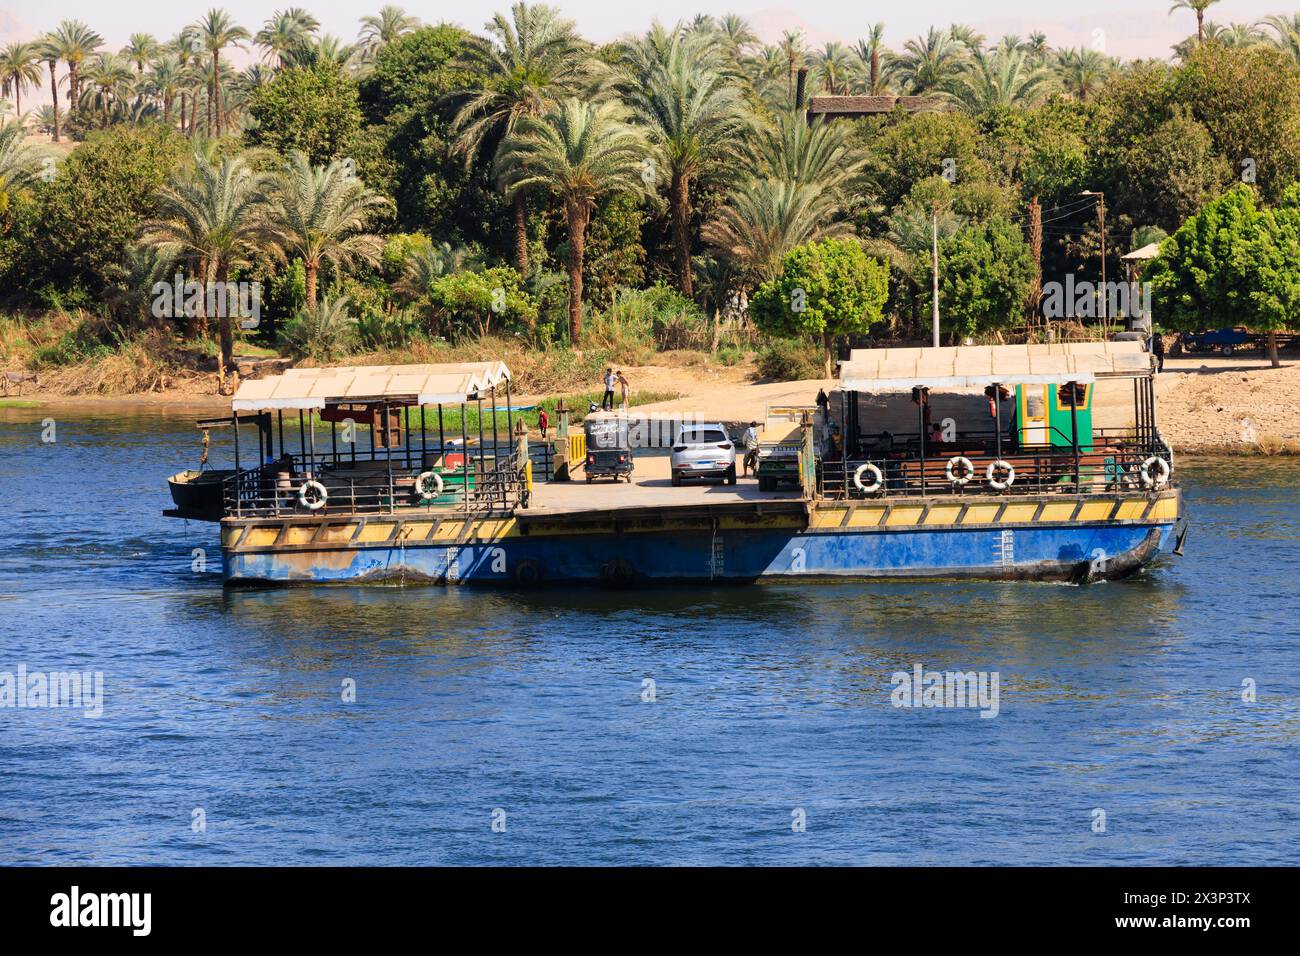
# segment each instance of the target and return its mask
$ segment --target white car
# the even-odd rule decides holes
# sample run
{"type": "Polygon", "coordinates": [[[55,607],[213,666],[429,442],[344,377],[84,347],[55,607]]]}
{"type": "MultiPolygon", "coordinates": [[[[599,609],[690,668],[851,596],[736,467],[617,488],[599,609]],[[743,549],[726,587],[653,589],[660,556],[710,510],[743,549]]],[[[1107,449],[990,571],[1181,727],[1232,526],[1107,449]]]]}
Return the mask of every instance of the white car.
{"type": "Polygon", "coordinates": [[[670,464],[672,485],[679,486],[686,478],[720,478],[731,484],[736,484],[736,449],[724,426],[717,423],[682,425],[672,448],[670,464]]]}

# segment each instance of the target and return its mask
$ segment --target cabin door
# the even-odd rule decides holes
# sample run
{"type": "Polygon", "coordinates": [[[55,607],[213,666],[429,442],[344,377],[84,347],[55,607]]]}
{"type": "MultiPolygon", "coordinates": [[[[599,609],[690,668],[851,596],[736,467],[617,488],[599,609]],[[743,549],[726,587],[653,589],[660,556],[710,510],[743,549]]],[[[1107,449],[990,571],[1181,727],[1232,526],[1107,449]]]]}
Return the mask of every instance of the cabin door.
{"type": "Polygon", "coordinates": [[[1019,441],[1022,446],[1036,446],[1049,444],[1050,439],[1048,403],[1048,386],[1040,385],[1019,385],[1017,389],[1018,406],[1017,415],[1019,430],[1019,441]]]}

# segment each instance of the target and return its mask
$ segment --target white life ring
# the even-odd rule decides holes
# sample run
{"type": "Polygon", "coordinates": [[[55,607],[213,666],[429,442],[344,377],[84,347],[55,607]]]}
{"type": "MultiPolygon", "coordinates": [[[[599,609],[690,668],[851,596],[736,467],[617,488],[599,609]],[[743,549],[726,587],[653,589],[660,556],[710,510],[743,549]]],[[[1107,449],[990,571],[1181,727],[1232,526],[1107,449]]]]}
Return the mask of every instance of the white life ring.
{"type": "Polygon", "coordinates": [[[432,471],[426,471],[421,473],[416,477],[414,486],[417,496],[422,499],[427,498],[435,498],[441,495],[444,489],[444,484],[441,476],[432,471]],[[427,486],[431,480],[434,487],[432,491],[427,490],[427,486]]]}
{"type": "Polygon", "coordinates": [[[1161,489],[1167,484],[1171,470],[1169,464],[1164,459],[1157,456],[1151,456],[1141,464],[1139,471],[1141,483],[1146,488],[1161,489]],[[1151,470],[1154,465],[1157,473],[1153,475],[1151,470]]]}
{"type": "Polygon", "coordinates": [[[997,491],[1005,490],[1014,484],[1016,474],[1012,465],[1004,460],[999,459],[990,463],[986,471],[986,478],[990,487],[997,491]],[[999,479],[995,476],[1000,470],[1006,473],[1005,479],[999,479]]]}
{"type": "Polygon", "coordinates": [[[884,475],[877,466],[871,463],[865,463],[856,469],[853,475],[853,483],[858,490],[868,494],[880,490],[884,482],[884,475]],[[871,484],[863,484],[862,477],[865,472],[870,472],[873,479],[871,484]]]}
{"type": "Polygon", "coordinates": [[[309,479],[300,486],[297,497],[300,505],[312,511],[317,511],[325,505],[328,498],[328,492],[326,488],[321,482],[309,479]]]}
{"type": "Polygon", "coordinates": [[[964,456],[956,456],[948,460],[945,470],[946,477],[953,485],[965,485],[976,475],[976,469],[970,459],[964,456]],[[963,473],[960,477],[954,473],[959,464],[963,468],[963,473]]]}

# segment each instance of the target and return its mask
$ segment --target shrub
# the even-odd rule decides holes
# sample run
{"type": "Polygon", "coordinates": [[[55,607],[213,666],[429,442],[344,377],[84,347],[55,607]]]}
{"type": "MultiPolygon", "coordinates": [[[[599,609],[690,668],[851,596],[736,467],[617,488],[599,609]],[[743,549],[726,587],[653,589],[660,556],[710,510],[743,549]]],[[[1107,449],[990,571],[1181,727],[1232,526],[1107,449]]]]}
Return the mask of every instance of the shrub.
{"type": "Polygon", "coordinates": [[[357,332],[357,321],[347,310],[347,298],[343,296],[324,298],[318,304],[314,312],[300,311],[282,330],[283,344],[297,355],[325,363],[337,360],[348,354],[356,344],[357,332]]]}
{"type": "Polygon", "coordinates": [[[790,381],[822,378],[824,371],[823,355],[816,345],[806,340],[798,339],[772,339],[759,352],[756,365],[759,373],[763,378],[779,381],[790,381]]]}

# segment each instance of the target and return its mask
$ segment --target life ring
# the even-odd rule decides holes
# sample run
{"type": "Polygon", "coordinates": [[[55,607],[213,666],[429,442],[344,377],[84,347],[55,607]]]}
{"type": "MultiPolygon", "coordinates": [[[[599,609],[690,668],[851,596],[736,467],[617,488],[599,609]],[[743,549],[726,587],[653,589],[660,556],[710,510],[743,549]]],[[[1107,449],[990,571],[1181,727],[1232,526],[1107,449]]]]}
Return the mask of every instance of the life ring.
{"type": "Polygon", "coordinates": [[[883,474],[877,466],[869,462],[861,465],[856,469],[853,475],[853,482],[856,488],[861,492],[868,494],[878,491],[883,486],[884,480],[883,474]],[[864,484],[862,478],[864,472],[870,472],[873,479],[871,484],[864,484]]]}
{"type": "Polygon", "coordinates": [[[414,488],[417,496],[421,499],[435,498],[443,494],[444,484],[441,476],[432,471],[424,471],[415,478],[414,488]],[[426,487],[431,479],[433,484],[433,490],[429,491],[426,487]]]}
{"type": "Polygon", "coordinates": [[[1162,489],[1168,482],[1171,470],[1168,462],[1158,456],[1151,456],[1142,463],[1139,470],[1140,479],[1144,488],[1162,489]],[[1150,470],[1155,466],[1157,474],[1153,475],[1150,470]]]}
{"type": "Polygon", "coordinates": [[[321,482],[309,479],[302,484],[298,491],[298,501],[300,505],[311,511],[317,511],[325,505],[328,498],[328,492],[326,488],[321,482]]]}
{"type": "Polygon", "coordinates": [[[1012,465],[1004,460],[999,459],[990,463],[986,471],[986,478],[990,487],[999,491],[1005,490],[1014,484],[1016,474],[1012,465]],[[1003,480],[995,477],[999,471],[1004,472],[1006,476],[1003,480]]]}
{"type": "Polygon", "coordinates": [[[970,459],[964,456],[956,456],[948,460],[945,470],[946,477],[953,485],[965,485],[976,475],[976,469],[970,459]],[[956,467],[960,465],[964,473],[959,476],[955,474],[956,467]]]}
{"type": "Polygon", "coordinates": [[[538,563],[530,559],[525,559],[516,566],[513,577],[516,583],[522,586],[532,586],[538,584],[542,577],[542,569],[538,563]]]}

